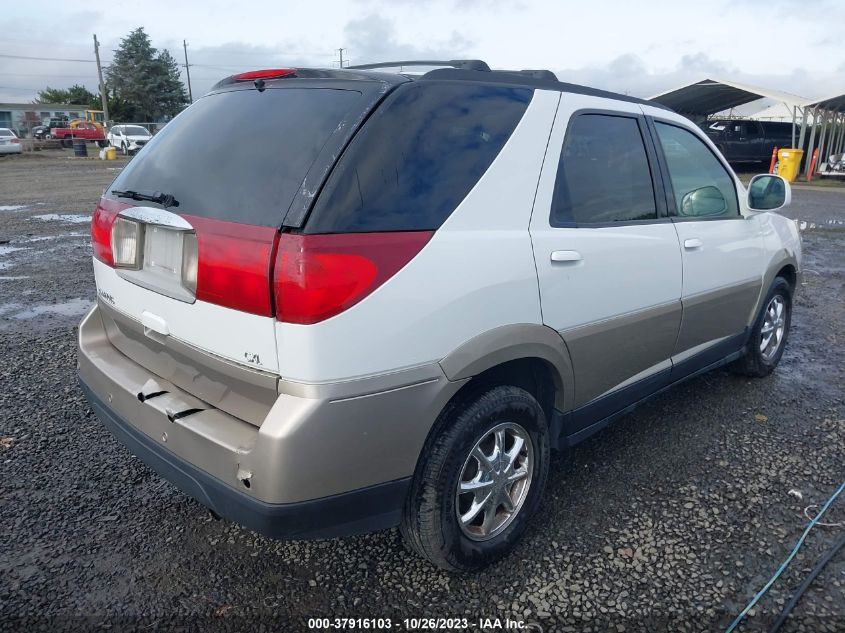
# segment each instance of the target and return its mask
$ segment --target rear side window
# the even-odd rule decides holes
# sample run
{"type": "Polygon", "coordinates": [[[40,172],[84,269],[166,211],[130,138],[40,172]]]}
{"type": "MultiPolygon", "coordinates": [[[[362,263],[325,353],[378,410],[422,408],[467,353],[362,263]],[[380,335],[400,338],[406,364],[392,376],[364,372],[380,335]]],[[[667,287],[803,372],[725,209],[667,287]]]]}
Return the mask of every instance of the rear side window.
{"type": "Polygon", "coordinates": [[[349,90],[314,88],[281,88],[260,92],[254,89],[238,90],[209,95],[201,99],[163,128],[124,169],[109,189],[170,193],[179,201],[178,213],[255,225],[279,226],[285,213],[298,192],[303,179],[329,137],[347,113],[362,102],[361,92],[349,90]]]}
{"type": "Polygon", "coordinates": [[[437,229],[462,201],[497,156],[526,110],[533,93],[530,89],[484,85],[420,81],[400,86],[373,115],[352,141],[334,170],[318,200],[306,227],[307,233],[338,233],[437,229]]]}
{"type": "Polygon", "coordinates": [[[676,205],[676,214],[681,217],[703,218],[708,217],[735,217],[739,215],[737,196],[733,178],[704,142],[691,132],[673,125],[655,122],[657,133],[666,161],[670,177],[676,205]]]}
{"type": "Polygon", "coordinates": [[[645,147],[638,120],[630,117],[595,114],[583,114],[576,117],[570,125],[560,158],[550,221],[552,226],[569,226],[573,224],[606,223],[649,220],[657,219],[657,213],[652,178],[645,147]]]}

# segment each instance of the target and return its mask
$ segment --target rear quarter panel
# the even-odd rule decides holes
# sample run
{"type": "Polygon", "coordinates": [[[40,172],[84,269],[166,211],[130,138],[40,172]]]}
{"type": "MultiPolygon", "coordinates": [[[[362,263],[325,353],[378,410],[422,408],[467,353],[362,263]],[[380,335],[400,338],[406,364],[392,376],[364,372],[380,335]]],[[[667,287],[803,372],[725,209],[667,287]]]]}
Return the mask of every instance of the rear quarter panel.
{"type": "Polygon", "coordinates": [[[325,382],[385,373],[438,361],[460,345],[482,333],[504,325],[541,322],[538,285],[528,227],[537,184],[560,93],[537,90],[522,119],[495,161],[432,239],[408,265],[366,299],[341,314],[312,326],[276,322],[279,372],[284,379],[306,382],[325,382]]]}

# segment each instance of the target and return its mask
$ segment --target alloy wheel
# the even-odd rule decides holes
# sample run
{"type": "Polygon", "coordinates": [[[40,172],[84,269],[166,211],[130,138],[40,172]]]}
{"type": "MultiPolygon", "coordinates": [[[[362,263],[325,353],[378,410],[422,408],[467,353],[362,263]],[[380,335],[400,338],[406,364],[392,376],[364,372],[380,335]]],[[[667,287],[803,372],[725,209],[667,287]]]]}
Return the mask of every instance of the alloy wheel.
{"type": "Polygon", "coordinates": [[[783,296],[778,294],[773,297],[766,308],[760,337],[760,350],[761,354],[766,361],[771,361],[777,353],[781,345],[785,329],[786,317],[786,303],[783,296]]]}
{"type": "Polygon", "coordinates": [[[459,526],[464,534],[472,540],[481,541],[495,537],[510,525],[524,504],[531,484],[534,461],[533,443],[527,430],[515,423],[507,422],[498,425],[484,434],[475,444],[464,463],[455,494],[455,510],[459,526]]]}

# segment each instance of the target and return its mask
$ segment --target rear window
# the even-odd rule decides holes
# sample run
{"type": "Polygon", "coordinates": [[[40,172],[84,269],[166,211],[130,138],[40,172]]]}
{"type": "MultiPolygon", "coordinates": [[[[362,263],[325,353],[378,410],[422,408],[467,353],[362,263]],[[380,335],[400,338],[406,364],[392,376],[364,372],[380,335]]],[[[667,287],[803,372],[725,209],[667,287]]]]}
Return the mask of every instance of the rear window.
{"type": "Polygon", "coordinates": [[[460,203],[495,159],[526,110],[534,91],[530,89],[477,84],[443,83],[421,81],[399,86],[372,116],[350,144],[331,175],[313,210],[306,227],[306,233],[332,233],[437,229],[460,203]]]}
{"type": "Polygon", "coordinates": [[[361,92],[350,90],[314,88],[282,88],[259,92],[254,89],[238,90],[210,95],[201,99],[163,128],[127,166],[109,188],[150,193],[157,191],[173,195],[179,203],[178,213],[264,226],[279,226],[305,175],[329,137],[347,113],[361,102],[361,92]]]}

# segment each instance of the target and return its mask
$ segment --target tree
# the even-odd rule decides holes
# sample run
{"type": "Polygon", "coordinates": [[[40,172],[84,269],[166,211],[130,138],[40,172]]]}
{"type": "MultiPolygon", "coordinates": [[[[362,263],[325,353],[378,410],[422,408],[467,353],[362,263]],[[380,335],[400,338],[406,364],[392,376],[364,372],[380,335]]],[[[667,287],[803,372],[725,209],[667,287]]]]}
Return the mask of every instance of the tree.
{"type": "MultiPolygon", "coordinates": [[[[126,120],[145,121],[154,121],[174,116],[188,104],[187,94],[182,84],[178,64],[167,50],[159,51],[152,46],[149,36],[145,32],[142,26],[129,33],[121,42],[107,71],[107,82],[113,99],[121,105],[119,118],[126,120]]],[[[118,119],[117,115],[113,115],[114,120],[118,119]]]]}
{"type": "Polygon", "coordinates": [[[99,108],[99,95],[91,92],[82,85],[74,84],[70,89],[58,89],[48,87],[38,93],[38,96],[34,103],[45,103],[64,104],[83,105],[89,108],[95,109],[99,108]]]}

